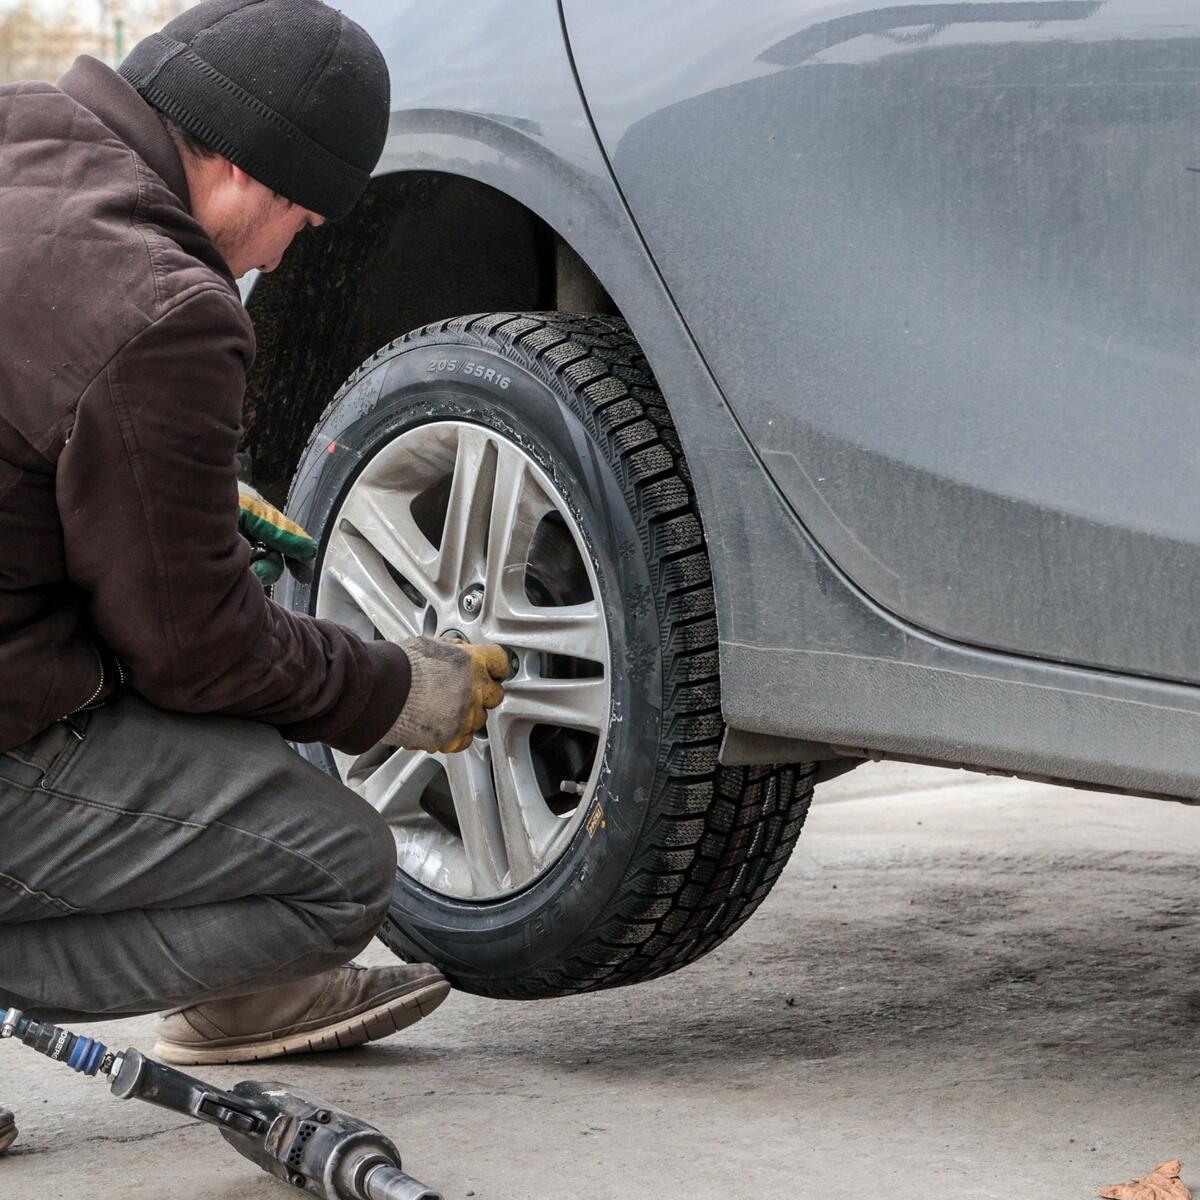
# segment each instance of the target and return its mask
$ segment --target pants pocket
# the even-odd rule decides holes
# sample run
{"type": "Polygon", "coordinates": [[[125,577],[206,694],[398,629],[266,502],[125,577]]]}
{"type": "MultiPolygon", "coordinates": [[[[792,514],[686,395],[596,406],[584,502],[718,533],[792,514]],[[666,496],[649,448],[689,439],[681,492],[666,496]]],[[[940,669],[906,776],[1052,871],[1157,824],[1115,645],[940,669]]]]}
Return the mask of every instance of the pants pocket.
{"type": "Polygon", "coordinates": [[[22,745],[0,755],[0,777],[28,786],[38,785],[49,789],[74,756],[86,738],[87,723],[90,713],[81,713],[53,724],[22,745]]]}

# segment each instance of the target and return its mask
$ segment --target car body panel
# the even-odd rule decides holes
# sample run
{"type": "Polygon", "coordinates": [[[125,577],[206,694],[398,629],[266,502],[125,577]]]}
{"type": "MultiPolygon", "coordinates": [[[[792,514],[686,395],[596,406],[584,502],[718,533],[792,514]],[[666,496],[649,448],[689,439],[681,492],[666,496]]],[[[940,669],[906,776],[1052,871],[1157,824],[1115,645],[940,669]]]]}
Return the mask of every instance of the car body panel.
{"type": "Polygon", "coordinates": [[[434,6],[378,0],[344,0],[345,11],[366,26],[385,48],[393,81],[393,119],[380,173],[436,171],[473,179],[518,200],[564,237],[595,273],[637,335],[664,390],[691,466],[712,564],[719,622],[723,713],[732,728],[1189,797],[1200,797],[1200,690],[972,649],[914,629],[874,602],[853,583],[804,527],[744,434],[642,239],[590,126],[553,0],[462,0],[450,18],[434,6]]]}
{"type": "Polygon", "coordinates": [[[955,641],[1161,678],[1200,681],[1200,490],[1194,486],[1200,434],[1200,308],[1200,148],[1200,7],[1191,0],[1059,0],[870,6],[798,0],[563,1],[566,24],[585,97],[618,182],[672,294],[733,410],[797,514],[842,570],[889,612],[955,641]]]}

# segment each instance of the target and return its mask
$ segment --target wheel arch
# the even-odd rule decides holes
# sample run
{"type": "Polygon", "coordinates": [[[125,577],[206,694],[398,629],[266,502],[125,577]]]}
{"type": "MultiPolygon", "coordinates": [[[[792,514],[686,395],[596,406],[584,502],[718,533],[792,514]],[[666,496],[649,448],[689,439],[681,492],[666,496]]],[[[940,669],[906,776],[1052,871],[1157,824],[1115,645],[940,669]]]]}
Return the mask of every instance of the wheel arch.
{"type": "Polygon", "coordinates": [[[244,450],[251,456],[256,481],[270,495],[281,497],[319,414],[348,375],[375,350],[409,330],[460,314],[492,310],[620,313],[607,291],[572,245],[542,218],[516,199],[470,176],[432,170],[408,170],[376,177],[350,219],[305,235],[277,272],[258,278],[247,302],[258,337],[258,354],[247,385],[244,450]]]}

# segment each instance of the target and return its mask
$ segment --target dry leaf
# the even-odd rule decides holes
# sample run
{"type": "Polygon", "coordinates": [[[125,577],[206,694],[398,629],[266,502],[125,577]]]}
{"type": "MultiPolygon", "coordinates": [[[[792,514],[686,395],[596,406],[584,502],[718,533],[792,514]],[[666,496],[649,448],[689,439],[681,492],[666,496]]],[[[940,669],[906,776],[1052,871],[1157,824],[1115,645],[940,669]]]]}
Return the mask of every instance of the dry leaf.
{"type": "Polygon", "coordinates": [[[1158,1164],[1152,1173],[1140,1180],[1135,1180],[1128,1184],[1116,1185],[1102,1190],[1097,1194],[1104,1200],[1193,1200],[1193,1193],[1179,1178],[1183,1163],[1177,1159],[1158,1164]]]}

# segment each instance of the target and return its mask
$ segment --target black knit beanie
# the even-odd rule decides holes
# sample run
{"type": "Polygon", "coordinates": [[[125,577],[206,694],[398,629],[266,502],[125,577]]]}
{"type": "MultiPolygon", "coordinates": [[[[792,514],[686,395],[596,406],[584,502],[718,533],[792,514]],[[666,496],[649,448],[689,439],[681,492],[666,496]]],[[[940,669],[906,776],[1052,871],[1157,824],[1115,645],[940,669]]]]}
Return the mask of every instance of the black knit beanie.
{"type": "Polygon", "coordinates": [[[119,73],[152,105],[201,142],[280,195],[333,221],[346,215],[361,196],[382,152],[389,120],[390,96],[388,70],[378,47],[359,25],[319,0],[203,0],[136,45],[121,64],[119,73]]]}

